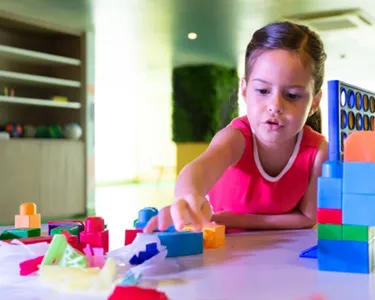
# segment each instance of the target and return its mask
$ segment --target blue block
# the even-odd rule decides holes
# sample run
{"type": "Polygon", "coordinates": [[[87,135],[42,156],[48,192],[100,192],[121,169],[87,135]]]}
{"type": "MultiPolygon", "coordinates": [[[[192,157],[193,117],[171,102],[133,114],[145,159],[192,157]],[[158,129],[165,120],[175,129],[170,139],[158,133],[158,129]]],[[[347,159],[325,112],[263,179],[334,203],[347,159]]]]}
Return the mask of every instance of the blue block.
{"type": "Polygon", "coordinates": [[[151,207],[147,207],[142,209],[138,212],[138,218],[135,224],[135,228],[138,229],[143,229],[147,224],[152,217],[158,214],[158,212],[157,208],[151,207]]]}
{"type": "Polygon", "coordinates": [[[375,226],[375,195],[355,194],[343,194],[343,215],[342,220],[343,224],[354,225],[375,226]]]}
{"type": "Polygon", "coordinates": [[[361,162],[343,162],[343,194],[375,194],[375,187],[373,175],[375,174],[375,163],[361,162]]]}
{"type": "Polygon", "coordinates": [[[327,161],[323,163],[322,168],[322,177],[329,178],[342,178],[343,176],[343,165],[342,161],[327,161]]]}
{"type": "Polygon", "coordinates": [[[166,247],[168,252],[167,257],[176,257],[193,255],[202,254],[203,252],[203,232],[181,232],[175,231],[177,232],[159,232],[151,233],[157,235],[160,239],[162,245],[166,247]]]}
{"type": "Polygon", "coordinates": [[[318,208],[342,209],[342,179],[338,178],[319,177],[318,180],[317,196],[318,204],[318,208]]]}
{"type": "Polygon", "coordinates": [[[349,241],[331,240],[318,240],[318,266],[319,270],[324,271],[359,273],[364,273],[368,274],[372,272],[373,268],[373,246],[366,242],[349,241]]]}

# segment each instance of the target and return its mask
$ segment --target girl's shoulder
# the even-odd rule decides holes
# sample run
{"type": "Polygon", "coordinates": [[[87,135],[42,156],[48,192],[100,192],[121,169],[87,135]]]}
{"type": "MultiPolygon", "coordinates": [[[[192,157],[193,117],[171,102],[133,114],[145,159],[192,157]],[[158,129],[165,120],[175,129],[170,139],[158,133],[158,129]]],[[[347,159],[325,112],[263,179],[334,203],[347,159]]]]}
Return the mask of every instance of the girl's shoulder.
{"type": "Polygon", "coordinates": [[[252,132],[250,124],[248,119],[246,115],[238,117],[237,117],[232,120],[228,126],[235,128],[241,131],[243,135],[247,138],[252,136],[252,132]]]}
{"type": "Polygon", "coordinates": [[[305,125],[303,129],[303,137],[301,142],[301,146],[317,148],[319,148],[320,145],[322,141],[326,140],[326,137],[320,133],[311,128],[309,125],[305,125]]]}

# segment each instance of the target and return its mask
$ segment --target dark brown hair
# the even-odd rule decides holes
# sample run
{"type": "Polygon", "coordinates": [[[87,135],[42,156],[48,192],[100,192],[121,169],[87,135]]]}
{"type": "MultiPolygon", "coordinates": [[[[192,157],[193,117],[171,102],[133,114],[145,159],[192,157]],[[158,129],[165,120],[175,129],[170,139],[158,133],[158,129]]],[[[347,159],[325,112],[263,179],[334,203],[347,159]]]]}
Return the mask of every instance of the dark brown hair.
{"type": "MultiPolygon", "coordinates": [[[[321,90],[324,79],[324,67],[327,56],[325,52],[323,43],[318,35],[307,27],[303,25],[293,23],[291,22],[286,21],[271,23],[256,31],[253,35],[252,39],[248,45],[246,50],[245,61],[245,77],[248,81],[252,66],[255,61],[257,56],[267,50],[282,49],[298,52],[304,51],[310,58],[312,62],[312,74],[314,81],[314,96],[321,90]]],[[[314,114],[307,119],[306,124],[310,126],[316,131],[321,132],[321,113],[319,108],[314,114]]]]}

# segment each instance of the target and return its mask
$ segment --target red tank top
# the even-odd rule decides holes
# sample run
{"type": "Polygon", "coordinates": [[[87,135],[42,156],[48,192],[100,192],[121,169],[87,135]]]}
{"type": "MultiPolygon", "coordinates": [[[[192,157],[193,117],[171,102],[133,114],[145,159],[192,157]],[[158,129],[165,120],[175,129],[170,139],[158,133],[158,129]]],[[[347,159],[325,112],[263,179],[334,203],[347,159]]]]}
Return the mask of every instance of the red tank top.
{"type": "Polygon", "coordinates": [[[316,154],[320,144],[325,137],[306,125],[304,127],[298,135],[296,146],[289,161],[283,170],[278,176],[274,177],[269,176],[263,169],[260,163],[256,143],[253,143],[253,134],[246,115],[235,119],[228,125],[241,131],[246,141],[244,152],[240,160],[235,166],[229,167],[208,194],[209,200],[212,206],[213,212],[226,211],[241,213],[268,214],[280,214],[290,212],[297,206],[304,195],[307,189],[316,154]]]}

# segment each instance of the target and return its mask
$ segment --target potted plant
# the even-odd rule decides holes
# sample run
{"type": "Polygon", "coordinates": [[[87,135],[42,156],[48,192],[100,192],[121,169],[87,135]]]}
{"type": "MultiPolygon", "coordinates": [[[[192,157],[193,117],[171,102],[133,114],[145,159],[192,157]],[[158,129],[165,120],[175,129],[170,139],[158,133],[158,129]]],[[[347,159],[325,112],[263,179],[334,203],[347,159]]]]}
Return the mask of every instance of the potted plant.
{"type": "Polygon", "coordinates": [[[238,116],[238,87],[239,81],[236,69],[217,65],[193,65],[177,67],[173,71],[172,78],[173,92],[172,97],[173,101],[172,126],[172,138],[176,145],[177,153],[177,163],[176,170],[178,174],[184,166],[202,153],[207,147],[212,138],[219,130],[227,125],[234,117],[238,116]]]}

